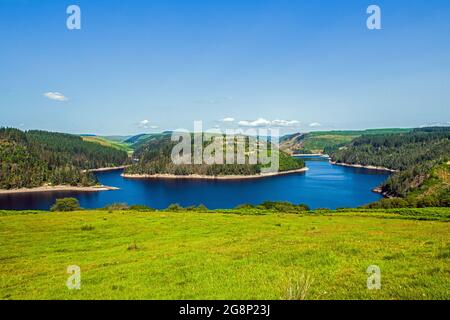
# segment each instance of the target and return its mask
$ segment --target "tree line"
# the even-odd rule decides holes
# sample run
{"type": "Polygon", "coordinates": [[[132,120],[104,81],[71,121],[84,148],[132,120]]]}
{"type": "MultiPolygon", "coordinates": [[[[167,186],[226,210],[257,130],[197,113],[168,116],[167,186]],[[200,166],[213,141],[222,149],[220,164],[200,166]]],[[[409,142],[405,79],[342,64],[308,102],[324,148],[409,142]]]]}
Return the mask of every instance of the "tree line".
{"type": "MultiPolygon", "coordinates": [[[[435,127],[415,129],[408,133],[371,135],[363,136],[355,139],[347,146],[338,146],[325,150],[331,157],[332,161],[339,163],[357,164],[383,167],[399,171],[391,175],[381,188],[384,195],[392,197],[400,197],[407,201],[409,206],[449,206],[450,194],[447,182],[443,180],[448,176],[445,172],[449,173],[449,167],[447,163],[450,159],[450,127],[435,127]],[[423,193],[416,192],[421,189],[423,193]]],[[[387,205],[399,206],[404,203],[397,199],[383,202],[387,205]]]]}
{"type": "Polygon", "coordinates": [[[84,141],[78,136],[67,134],[33,130],[24,132],[20,130],[11,128],[0,128],[0,189],[11,189],[37,187],[45,184],[60,185],[73,185],[88,186],[96,183],[95,177],[86,170],[102,167],[118,166],[128,162],[128,157],[126,152],[84,141]]]}

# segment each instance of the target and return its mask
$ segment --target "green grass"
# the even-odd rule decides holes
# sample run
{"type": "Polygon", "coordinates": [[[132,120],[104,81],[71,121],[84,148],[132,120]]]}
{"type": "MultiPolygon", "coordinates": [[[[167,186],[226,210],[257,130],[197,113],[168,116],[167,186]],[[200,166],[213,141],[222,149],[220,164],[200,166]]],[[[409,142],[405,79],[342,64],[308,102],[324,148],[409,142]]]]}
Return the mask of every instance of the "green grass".
{"type": "Polygon", "coordinates": [[[94,136],[82,136],[82,139],[85,141],[97,143],[101,145],[114,148],[120,150],[125,151],[129,154],[130,154],[134,151],[130,145],[123,142],[118,141],[110,140],[104,137],[94,136]]]}
{"type": "Polygon", "coordinates": [[[450,209],[442,209],[352,210],[311,212],[300,215],[271,213],[251,210],[247,211],[229,210],[225,212],[153,212],[96,210],[64,213],[30,212],[0,212],[0,299],[289,299],[450,299],[450,225],[448,221],[450,209]],[[382,290],[368,290],[366,268],[371,265],[379,265],[382,273],[382,290]],[[66,270],[69,265],[78,265],[81,269],[81,290],[68,290],[65,284],[68,277],[66,270]],[[427,220],[416,220],[421,215],[427,220]]]}

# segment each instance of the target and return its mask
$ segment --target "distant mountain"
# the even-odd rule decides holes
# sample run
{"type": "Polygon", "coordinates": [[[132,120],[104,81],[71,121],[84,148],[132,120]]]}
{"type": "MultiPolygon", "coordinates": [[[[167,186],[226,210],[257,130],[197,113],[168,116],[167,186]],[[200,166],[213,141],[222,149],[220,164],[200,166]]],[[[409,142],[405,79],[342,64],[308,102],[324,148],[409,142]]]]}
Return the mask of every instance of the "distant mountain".
{"type": "Polygon", "coordinates": [[[130,135],[126,136],[118,135],[114,135],[110,136],[100,136],[103,138],[107,140],[113,141],[116,142],[123,142],[130,138],[131,137],[130,135]]]}

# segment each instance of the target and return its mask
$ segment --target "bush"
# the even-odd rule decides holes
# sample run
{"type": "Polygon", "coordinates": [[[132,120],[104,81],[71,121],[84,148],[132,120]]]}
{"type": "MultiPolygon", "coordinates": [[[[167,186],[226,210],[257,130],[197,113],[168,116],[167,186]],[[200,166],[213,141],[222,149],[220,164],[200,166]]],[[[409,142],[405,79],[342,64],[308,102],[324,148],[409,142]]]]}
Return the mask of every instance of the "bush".
{"type": "Polygon", "coordinates": [[[143,212],[156,211],[155,209],[144,205],[133,205],[129,207],[130,210],[141,211],[143,212]]]}
{"type": "Polygon", "coordinates": [[[184,210],[183,209],[183,207],[178,204],[171,204],[171,206],[170,204],[166,210],[167,211],[175,212],[180,211],[184,210]]]}
{"type": "Polygon", "coordinates": [[[79,201],[75,198],[65,198],[61,199],[56,199],[56,203],[52,206],[50,210],[53,212],[66,212],[79,210],[81,209],[79,203],[79,201]]]}
{"type": "Polygon", "coordinates": [[[296,213],[305,211],[309,211],[311,209],[306,205],[302,204],[296,205],[289,202],[277,202],[267,201],[261,204],[261,205],[264,209],[280,212],[285,212],[296,213]]]}
{"type": "Polygon", "coordinates": [[[266,201],[261,204],[257,206],[250,204],[242,204],[236,207],[235,206],[235,210],[251,210],[249,209],[266,210],[284,213],[299,213],[311,210],[307,205],[303,204],[298,204],[298,205],[287,202],[266,201]]]}

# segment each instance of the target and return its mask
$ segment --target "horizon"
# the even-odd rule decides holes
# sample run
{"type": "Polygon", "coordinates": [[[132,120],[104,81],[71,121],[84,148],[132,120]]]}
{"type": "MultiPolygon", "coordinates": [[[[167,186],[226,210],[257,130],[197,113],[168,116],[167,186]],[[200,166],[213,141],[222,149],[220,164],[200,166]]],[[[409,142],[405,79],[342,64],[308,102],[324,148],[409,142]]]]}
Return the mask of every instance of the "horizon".
{"type": "Polygon", "coordinates": [[[412,128],[450,124],[450,43],[445,40],[450,38],[450,2],[441,0],[428,1],[417,0],[404,5],[400,2],[376,1],[381,10],[381,30],[369,30],[366,25],[368,2],[361,0],[351,2],[319,1],[312,3],[267,0],[239,2],[182,1],[178,0],[146,2],[136,0],[132,6],[121,2],[77,1],[81,14],[81,30],[69,30],[66,25],[68,1],[57,3],[47,0],[36,2],[7,0],[0,3],[0,32],[5,44],[0,52],[0,88],[0,126],[78,134],[115,135],[131,135],[191,128],[194,120],[202,120],[207,128],[256,128],[277,127],[284,133],[341,130],[362,130],[368,128],[412,128]]]}
{"type": "MultiPolygon", "coordinates": [[[[382,127],[374,128],[352,129],[340,129],[320,130],[320,129],[308,131],[303,131],[299,130],[295,131],[280,133],[279,137],[280,137],[298,134],[321,133],[334,132],[361,132],[379,130],[409,130],[429,128],[450,127],[450,124],[437,124],[435,125],[424,126],[416,127],[382,127]]],[[[177,130],[185,130],[183,129],[178,129],[149,132],[144,131],[132,134],[109,134],[85,133],[70,132],[60,131],[55,131],[35,128],[25,129],[18,128],[16,127],[0,126],[0,128],[8,128],[17,129],[23,131],[44,131],[56,133],[60,133],[69,134],[77,136],[92,136],[108,138],[109,137],[123,137],[130,138],[135,136],[144,135],[156,135],[160,134],[177,132],[177,130]]],[[[200,132],[204,133],[208,130],[213,129],[217,130],[217,128],[207,128],[200,132]]],[[[196,133],[193,130],[189,130],[190,133],[196,133]]],[[[221,130],[221,132],[225,133],[225,130],[221,130]]]]}

